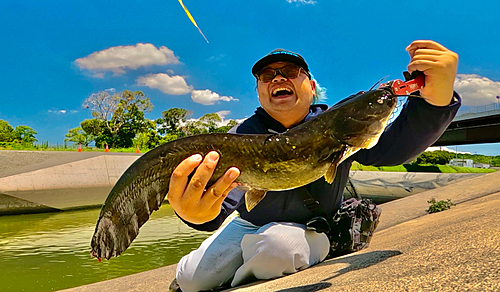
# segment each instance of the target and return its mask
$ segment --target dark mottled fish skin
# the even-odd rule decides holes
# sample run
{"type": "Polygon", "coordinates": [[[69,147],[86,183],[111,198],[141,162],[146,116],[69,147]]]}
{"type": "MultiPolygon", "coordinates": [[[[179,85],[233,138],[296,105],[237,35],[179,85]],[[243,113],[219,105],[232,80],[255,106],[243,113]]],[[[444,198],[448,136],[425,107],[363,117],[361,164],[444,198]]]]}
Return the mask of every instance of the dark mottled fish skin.
{"type": "MultiPolygon", "coordinates": [[[[148,220],[151,213],[159,208],[166,196],[172,171],[182,160],[196,153],[204,155],[213,150],[220,152],[220,160],[213,176],[208,185],[212,184],[230,167],[236,166],[242,171],[237,181],[251,190],[245,195],[252,198],[252,191],[263,197],[267,190],[282,190],[294,188],[307,184],[323,176],[329,182],[333,181],[336,167],[340,162],[360,149],[369,148],[376,144],[395,106],[397,99],[390,91],[379,89],[351,97],[331,108],[322,114],[282,134],[249,134],[245,135],[231,134],[207,134],[178,139],[160,146],[150,151],[134,162],[120,178],[110,193],[101,210],[91,244],[93,257],[110,259],[121,254],[131,243],[139,233],[139,228],[148,220]]],[[[255,205],[261,198],[254,199],[255,205]]]]}

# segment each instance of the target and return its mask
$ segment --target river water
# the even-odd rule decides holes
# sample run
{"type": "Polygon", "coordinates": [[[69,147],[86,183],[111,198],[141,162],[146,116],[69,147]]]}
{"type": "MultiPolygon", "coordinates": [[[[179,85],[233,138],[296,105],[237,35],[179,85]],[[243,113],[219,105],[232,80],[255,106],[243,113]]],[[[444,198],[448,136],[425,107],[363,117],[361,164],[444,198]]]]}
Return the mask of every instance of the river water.
{"type": "Polygon", "coordinates": [[[90,242],[100,210],[96,209],[53,213],[4,216],[0,216],[0,291],[53,291],[101,281],[157,268],[176,263],[183,256],[199,246],[202,241],[211,234],[197,231],[188,227],[178,219],[169,205],[165,204],[158,211],[153,213],[151,219],[142,227],[139,235],[128,249],[119,257],[99,262],[90,256],[90,242]]]}

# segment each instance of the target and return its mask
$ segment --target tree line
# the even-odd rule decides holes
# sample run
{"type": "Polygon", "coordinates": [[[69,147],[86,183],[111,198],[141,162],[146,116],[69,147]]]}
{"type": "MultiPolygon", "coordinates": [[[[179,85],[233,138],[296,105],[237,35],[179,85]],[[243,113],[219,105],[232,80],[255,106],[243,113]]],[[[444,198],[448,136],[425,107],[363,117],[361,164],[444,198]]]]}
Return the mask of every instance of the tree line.
{"type": "Polygon", "coordinates": [[[34,142],[39,141],[34,137],[37,133],[35,130],[28,126],[21,125],[14,128],[6,121],[0,119],[0,142],[13,143],[33,144],[34,142]]]}
{"type": "MultiPolygon", "coordinates": [[[[189,120],[193,112],[182,108],[171,108],[162,112],[162,116],[155,120],[146,119],[145,114],[152,111],[153,105],[143,92],[125,90],[116,94],[108,91],[101,91],[90,96],[85,100],[83,106],[91,112],[93,118],[82,121],[78,127],[69,130],[65,137],[65,142],[72,142],[88,147],[93,141],[96,147],[103,148],[107,145],[111,148],[123,148],[138,147],[142,149],[152,149],[167,142],[186,136],[209,133],[225,133],[238,123],[231,119],[225,126],[219,126],[222,120],[217,113],[209,113],[196,120],[189,120]]],[[[412,162],[416,164],[448,164],[452,158],[472,159],[477,163],[485,163],[494,166],[500,166],[500,156],[489,156],[470,154],[456,154],[451,152],[438,150],[430,152],[424,152],[412,162]]],[[[18,126],[14,128],[6,121],[0,120],[0,143],[15,143],[32,144],[37,141],[35,136],[37,132],[29,126],[18,126]]]]}
{"type": "Polygon", "coordinates": [[[471,154],[461,153],[459,154],[447,151],[441,150],[434,151],[430,151],[424,152],[415,159],[413,163],[416,164],[437,164],[444,165],[448,164],[451,160],[456,158],[463,159],[472,159],[476,163],[490,164],[492,166],[496,167],[500,166],[500,156],[488,156],[475,154],[471,154]]]}
{"type": "Polygon", "coordinates": [[[193,112],[180,108],[171,108],[162,112],[162,116],[155,120],[145,119],[145,113],[151,112],[153,105],[143,92],[125,90],[119,93],[111,93],[107,91],[103,91],[93,94],[85,100],[84,107],[91,111],[93,118],[82,121],[80,126],[69,130],[65,137],[65,142],[73,142],[87,146],[94,141],[97,148],[109,147],[116,148],[140,147],[142,149],[151,149],[165,143],[182,137],[199,134],[209,133],[226,132],[235,125],[237,121],[231,120],[224,126],[218,126],[222,121],[219,115],[215,113],[206,114],[197,120],[189,120],[193,112]]]}

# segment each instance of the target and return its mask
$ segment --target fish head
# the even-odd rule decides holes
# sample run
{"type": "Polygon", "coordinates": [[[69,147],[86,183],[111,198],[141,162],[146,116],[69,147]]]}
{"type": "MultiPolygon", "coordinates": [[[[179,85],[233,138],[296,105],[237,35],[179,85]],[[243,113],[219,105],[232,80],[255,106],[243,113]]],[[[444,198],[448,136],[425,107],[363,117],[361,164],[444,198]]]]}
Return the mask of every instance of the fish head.
{"type": "Polygon", "coordinates": [[[380,136],[384,130],[397,104],[397,97],[390,90],[384,89],[377,89],[366,92],[361,92],[355,95],[349,97],[338,103],[329,110],[336,113],[336,118],[332,119],[333,136],[341,143],[354,148],[360,149],[371,148],[377,143],[380,136]]]}

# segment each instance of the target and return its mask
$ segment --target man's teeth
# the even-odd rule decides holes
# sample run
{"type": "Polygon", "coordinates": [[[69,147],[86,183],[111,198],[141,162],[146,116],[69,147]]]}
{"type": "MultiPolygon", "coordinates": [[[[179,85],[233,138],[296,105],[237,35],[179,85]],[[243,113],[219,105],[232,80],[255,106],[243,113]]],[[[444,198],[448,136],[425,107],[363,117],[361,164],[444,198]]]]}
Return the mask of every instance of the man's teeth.
{"type": "Polygon", "coordinates": [[[278,88],[274,89],[272,93],[274,95],[278,95],[276,94],[280,91],[286,91],[287,93],[291,93],[291,90],[287,88],[281,87],[283,88],[278,88]]]}

